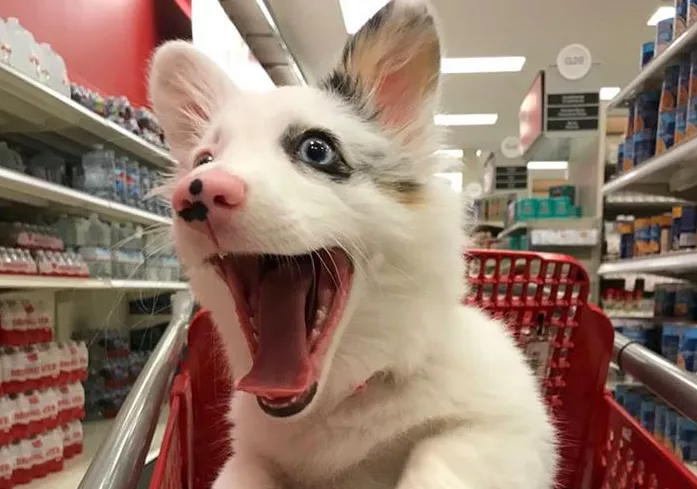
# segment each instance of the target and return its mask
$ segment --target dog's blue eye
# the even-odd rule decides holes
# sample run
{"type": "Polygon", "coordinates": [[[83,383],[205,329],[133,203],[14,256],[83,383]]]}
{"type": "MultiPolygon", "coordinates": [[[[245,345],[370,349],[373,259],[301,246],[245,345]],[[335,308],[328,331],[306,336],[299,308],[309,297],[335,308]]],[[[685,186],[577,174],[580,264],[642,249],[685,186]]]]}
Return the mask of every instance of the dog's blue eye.
{"type": "Polygon", "coordinates": [[[300,158],[303,162],[311,165],[320,167],[332,164],[335,160],[336,154],[332,145],[326,140],[317,136],[312,136],[303,140],[298,147],[298,153],[300,158]]]}

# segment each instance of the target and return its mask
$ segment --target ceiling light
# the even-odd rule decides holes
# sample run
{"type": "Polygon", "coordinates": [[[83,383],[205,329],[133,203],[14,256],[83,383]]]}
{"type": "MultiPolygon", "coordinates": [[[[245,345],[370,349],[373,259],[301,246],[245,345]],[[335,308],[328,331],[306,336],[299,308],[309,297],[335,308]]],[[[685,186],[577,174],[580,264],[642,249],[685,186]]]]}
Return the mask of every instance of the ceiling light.
{"type": "Polygon", "coordinates": [[[448,74],[459,73],[457,74],[478,73],[520,72],[527,58],[520,56],[514,56],[506,57],[502,56],[500,57],[473,57],[451,58],[443,58],[441,62],[441,72],[448,74]]]}
{"type": "Polygon", "coordinates": [[[527,163],[527,170],[566,170],[568,167],[568,161],[531,161],[527,163]]]}
{"type": "Polygon", "coordinates": [[[390,0],[339,0],[339,2],[346,30],[348,34],[354,34],[379,10],[390,0]]]}
{"type": "Polygon", "coordinates": [[[492,125],[496,123],[498,118],[498,114],[437,114],[434,118],[434,124],[442,126],[464,126],[487,125],[492,125]]]}
{"type": "Polygon", "coordinates": [[[463,176],[462,172],[448,172],[444,173],[436,173],[435,176],[441,178],[445,179],[449,181],[452,189],[457,192],[461,192],[463,185],[463,176]]]}
{"type": "Polygon", "coordinates": [[[608,101],[613,99],[621,90],[620,87],[602,87],[600,90],[600,100],[604,101],[608,101]]]}
{"type": "Polygon", "coordinates": [[[657,9],[654,13],[649,19],[647,23],[648,26],[656,26],[660,21],[675,17],[675,7],[671,6],[662,6],[657,8],[657,9]]]}
{"type": "Polygon", "coordinates": [[[436,151],[436,154],[442,156],[446,156],[456,158],[463,158],[465,152],[461,149],[441,149],[436,151]]]}
{"type": "Polygon", "coordinates": [[[477,149],[475,155],[476,153],[476,157],[481,157],[482,153],[482,150],[481,149],[477,149]]]}

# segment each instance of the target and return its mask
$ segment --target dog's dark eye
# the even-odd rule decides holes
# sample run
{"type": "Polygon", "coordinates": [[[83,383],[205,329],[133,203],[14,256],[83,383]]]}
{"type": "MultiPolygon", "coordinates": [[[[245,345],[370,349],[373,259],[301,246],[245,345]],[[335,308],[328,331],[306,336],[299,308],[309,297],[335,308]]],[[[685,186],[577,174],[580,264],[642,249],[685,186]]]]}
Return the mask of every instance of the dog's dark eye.
{"type": "Polygon", "coordinates": [[[214,161],[214,158],[212,154],[208,152],[203,152],[196,157],[194,161],[194,167],[198,167],[202,165],[210,163],[214,161]]]}
{"type": "Polygon", "coordinates": [[[300,141],[298,148],[298,152],[299,158],[305,163],[317,167],[325,167],[334,163],[337,155],[332,143],[324,138],[316,136],[310,136],[300,141]]]}

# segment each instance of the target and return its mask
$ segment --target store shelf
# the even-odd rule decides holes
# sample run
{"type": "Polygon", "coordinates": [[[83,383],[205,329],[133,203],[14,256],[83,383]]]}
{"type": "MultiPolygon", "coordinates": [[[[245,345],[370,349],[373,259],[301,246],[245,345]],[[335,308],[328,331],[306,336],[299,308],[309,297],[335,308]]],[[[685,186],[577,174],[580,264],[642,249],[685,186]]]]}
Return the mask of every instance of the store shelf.
{"type": "Polygon", "coordinates": [[[609,104],[609,108],[617,108],[625,105],[640,93],[648,87],[655,87],[660,85],[664,75],[664,69],[670,64],[678,61],[680,56],[690,52],[693,47],[697,44],[697,24],[686,30],[684,33],[672,42],[663,53],[656,57],[642,69],[638,75],[611,100],[609,104]]]}
{"type": "Polygon", "coordinates": [[[498,234],[497,238],[502,239],[507,237],[514,236],[522,234],[526,232],[528,228],[528,221],[522,221],[514,224],[504,229],[498,234]]]}
{"type": "MultiPolygon", "coordinates": [[[[106,437],[113,424],[113,420],[103,420],[105,421],[87,422],[83,424],[83,453],[76,457],[65,462],[64,470],[41,479],[37,479],[26,485],[20,486],[24,489],[73,489],[77,488],[99,447],[106,437]]],[[[146,463],[153,461],[157,458],[164,435],[168,416],[168,409],[164,408],[160,416],[146,458],[146,463]]]]}
{"type": "Polygon", "coordinates": [[[654,319],[653,311],[632,311],[619,309],[617,310],[604,310],[607,317],[611,319],[654,319]]]}
{"type": "Polygon", "coordinates": [[[606,262],[601,264],[598,270],[598,275],[624,274],[627,273],[647,273],[661,275],[668,275],[672,276],[693,274],[697,272],[697,249],[692,251],[680,252],[619,260],[611,262],[606,262]]]}
{"type": "Polygon", "coordinates": [[[690,182],[693,187],[695,182],[694,163],[697,159],[697,139],[693,139],[675,146],[663,154],[657,155],[634,168],[622,174],[605,184],[602,189],[603,194],[607,195],[621,190],[663,195],[664,194],[674,194],[678,187],[690,182]]]}
{"type": "Polygon", "coordinates": [[[63,212],[86,216],[92,213],[96,213],[103,217],[121,221],[137,223],[146,225],[171,224],[171,219],[139,209],[93,196],[80,191],[52,183],[5,168],[0,167],[0,196],[4,199],[23,203],[39,207],[50,207],[53,212],[63,212]]]}
{"type": "MultiPolygon", "coordinates": [[[[517,222],[511,226],[504,229],[497,237],[499,239],[523,234],[527,232],[536,231],[552,231],[557,230],[561,232],[565,230],[571,231],[592,230],[597,228],[597,220],[593,218],[574,218],[572,219],[540,219],[517,222]]],[[[586,241],[575,243],[569,242],[567,246],[577,246],[575,245],[585,246],[597,244],[597,237],[594,242],[586,241]]]]}
{"type": "Polygon", "coordinates": [[[4,63],[0,63],[0,132],[23,133],[34,139],[46,139],[47,144],[57,147],[55,135],[65,140],[67,146],[86,149],[96,144],[107,144],[138,159],[163,168],[171,166],[174,162],[173,158],[165,151],[147,142],[138,136],[92,112],[79,104],[31,79],[4,63]]]}
{"type": "Polygon", "coordinates": [[[534,229],[530,231],[529,243],[531,247],[591,247],[596,246],[599,242],[599,233],[598,229],[575,229],[534,229]]]}
{"type": "Polygon", "coordinates": [[[504,229],[504,221],[476,221],[473,228],[477,230],[482,229],[500,230],[504,229]]]}
{"type": "Polygon", "coordinates": [[[609,195],[605,200],[604,205],[606,209],[616,213],[626,212],[631,213],[644,210],[647,211],[670,211],[673,206],[689,204],[689,202],[684,200],[670,197],[658,196],[634,193],[621,193],[609,195]]]}
{"type": "Polygon", "coordinates": [[[101,289],[140,290],[184,290],[188,288],[188,283],[184,282],[153,281],[91,278],[55,277],[47,276],[17,275],[8,275],[0,274],[0,289],[33,289],[56,290],[97,290],[101,289]]]}

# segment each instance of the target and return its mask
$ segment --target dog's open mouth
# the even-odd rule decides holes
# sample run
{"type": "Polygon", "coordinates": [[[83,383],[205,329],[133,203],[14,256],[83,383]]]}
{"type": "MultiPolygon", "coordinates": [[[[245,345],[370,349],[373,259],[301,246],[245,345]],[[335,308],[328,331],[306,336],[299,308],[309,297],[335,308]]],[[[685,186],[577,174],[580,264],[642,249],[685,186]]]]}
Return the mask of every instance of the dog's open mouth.
{"type": "Polygon", "coordinates": [[[241,326],[249,347],[253,362],[251,370],[237,382],[236,389],[256,395],[260,406],[270,416],[285,417],[298,414],[310,404],[315,395],[324,357],[342,317],[353,275],[353,265],[347,254],[338,248],[293,256],[220,254],[209,258],[229,288],[235,302],[241,326]]]}

